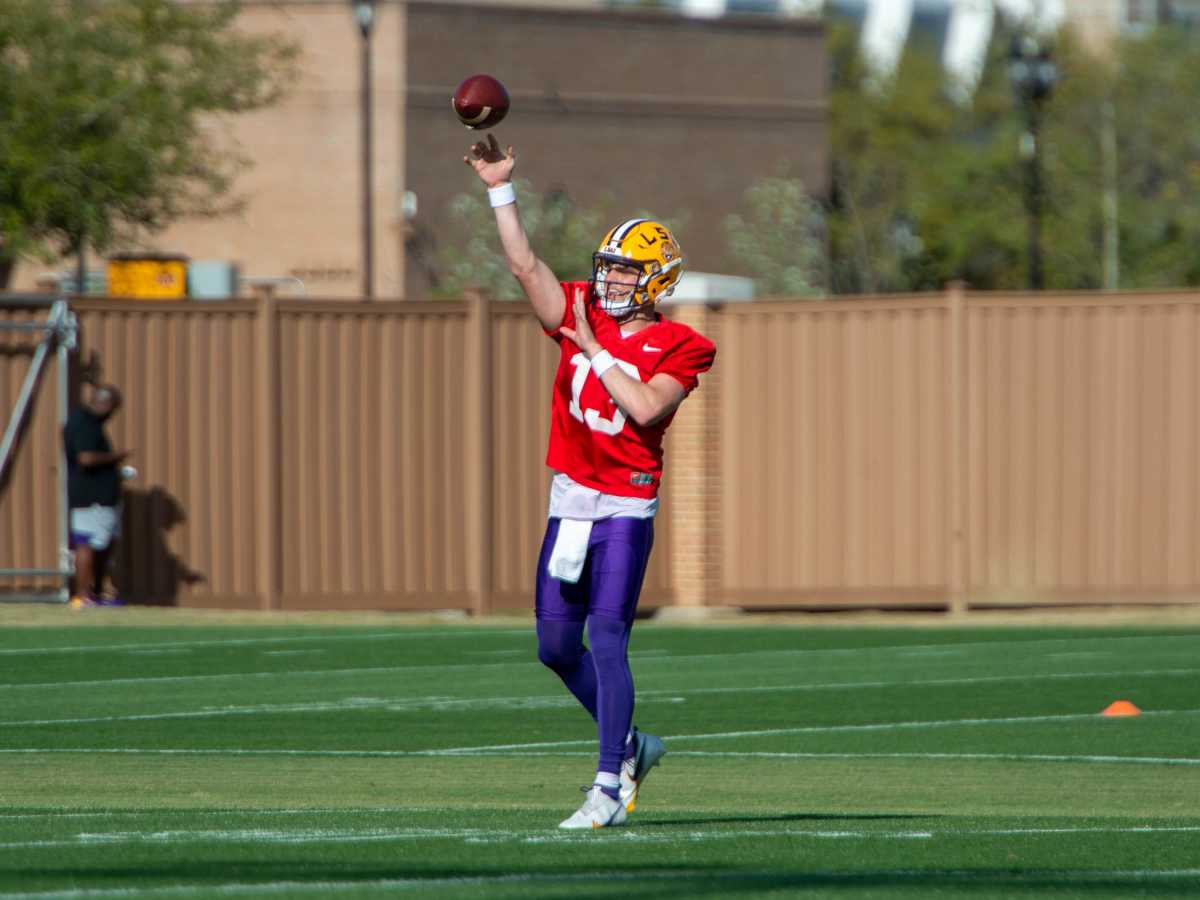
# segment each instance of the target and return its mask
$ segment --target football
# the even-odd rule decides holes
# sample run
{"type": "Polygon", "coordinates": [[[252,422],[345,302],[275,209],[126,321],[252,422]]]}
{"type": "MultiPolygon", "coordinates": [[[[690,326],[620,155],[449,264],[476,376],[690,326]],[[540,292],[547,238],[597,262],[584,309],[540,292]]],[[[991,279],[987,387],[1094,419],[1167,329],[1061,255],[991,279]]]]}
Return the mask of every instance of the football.
{"type": "Polygon", "coordinates": [[[452,106],[459,119],[468,129],[481,130],[489,128],[501,122],[508,112],[510,103],[508,94],[502,83],[493,77],[485,74],[477,74],[466,78],[457,88],[452,98],[452,106]]]}

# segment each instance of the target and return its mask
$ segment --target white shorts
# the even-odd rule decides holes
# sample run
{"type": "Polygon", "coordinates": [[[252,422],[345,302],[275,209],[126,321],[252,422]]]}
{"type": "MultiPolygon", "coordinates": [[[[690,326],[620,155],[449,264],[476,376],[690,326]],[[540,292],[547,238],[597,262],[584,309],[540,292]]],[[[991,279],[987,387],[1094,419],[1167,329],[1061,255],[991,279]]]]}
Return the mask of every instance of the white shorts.
{"type": "Polygon", "coordinates": [[[86,543],[95,550],[101,551],[107,549],[115,538],[120,537],[121,517],[121,506],[103,506],[95,504],[88,507],[70,509],[70,532],[75,545],[86,543]]]}

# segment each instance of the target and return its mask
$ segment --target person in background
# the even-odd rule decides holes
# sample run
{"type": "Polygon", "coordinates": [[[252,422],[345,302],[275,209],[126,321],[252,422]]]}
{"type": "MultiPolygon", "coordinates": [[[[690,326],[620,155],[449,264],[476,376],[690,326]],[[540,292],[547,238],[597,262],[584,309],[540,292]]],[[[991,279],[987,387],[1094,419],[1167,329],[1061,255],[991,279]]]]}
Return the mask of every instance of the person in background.
{"type": "Polygon", "coordinates": [[[122,400],[120,392],[112,385],[100,385],[92,388],[90,400],[72,411],[63,430],[64,445],[68,476],[68,498],[70,510],[70,539],[75,561],[75,582],[71,603],[73,607],[123,604],[115,594],[106,597],[102,592],[103,582],[115,543],[120,533],[122,464],[132,453],[128,450],[115,450],[104,428],[108,419],[119,410],[122,400]]]}

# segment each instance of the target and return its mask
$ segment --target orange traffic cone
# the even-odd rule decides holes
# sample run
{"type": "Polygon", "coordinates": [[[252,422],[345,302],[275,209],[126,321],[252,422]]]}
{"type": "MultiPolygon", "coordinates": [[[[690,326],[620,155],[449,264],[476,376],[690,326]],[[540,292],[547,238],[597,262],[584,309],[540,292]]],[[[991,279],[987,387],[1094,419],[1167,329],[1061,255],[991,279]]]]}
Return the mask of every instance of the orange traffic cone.
{"type": "Polygon", "coordinates": [[[1125,700],[1119,700],[1112,703],[1101,712],[1101,716],[1113,717],[1136,716],[1140,715],[1141,711],[1137,706],[1130,702],[1125,700]]]}

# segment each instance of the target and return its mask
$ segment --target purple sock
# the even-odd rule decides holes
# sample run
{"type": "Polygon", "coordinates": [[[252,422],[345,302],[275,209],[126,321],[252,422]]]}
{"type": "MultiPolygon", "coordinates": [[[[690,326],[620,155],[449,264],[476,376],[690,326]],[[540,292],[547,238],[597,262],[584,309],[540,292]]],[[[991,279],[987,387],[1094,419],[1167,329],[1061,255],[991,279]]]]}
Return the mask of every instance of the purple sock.
{"type": "Polygon", "coordinates": [[[592,654],[583,646],[584,623],[543,619],[538,619],[536,624],[538,641],[538,656],[540,661],[556,673],[593,718],[597,720],[597,676],[592,654]]]}
{"type": "Polygon", "coordinates": [[[593,615],[588,618],[588,637],[596,673],[597,691],[596,715],[600,750],[598,772],[619,773],[626,751],[626,738],[631,726],[635,697],[633,680],[626,652],[633,622],[609,617],[593,615]]]}

